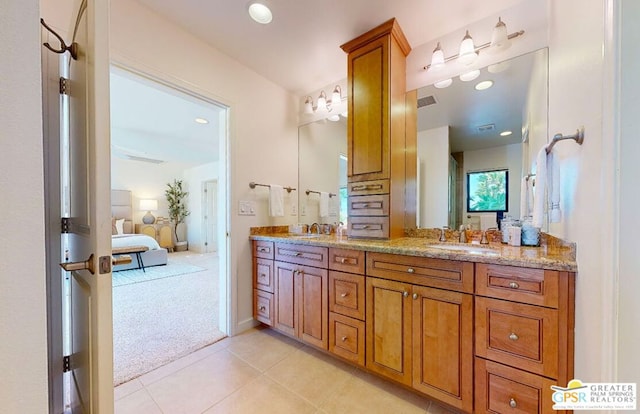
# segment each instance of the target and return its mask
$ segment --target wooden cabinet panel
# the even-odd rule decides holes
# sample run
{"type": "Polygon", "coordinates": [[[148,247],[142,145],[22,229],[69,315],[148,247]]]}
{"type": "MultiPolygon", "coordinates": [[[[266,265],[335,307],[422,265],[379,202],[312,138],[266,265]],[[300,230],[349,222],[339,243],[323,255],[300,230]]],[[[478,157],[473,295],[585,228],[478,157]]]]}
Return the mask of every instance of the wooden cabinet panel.
{"type": "Polygon", "coordinates": [[[480,358],[475,358],[475,413],[502,413],[529,414],[560,413],[564,411],[553,411],[553,406],[551,385],[556,385],[556,382],[543,377],[518,370],[513,368],[480,358]]]}
{"type": "Polygon", "coordinates": [[[412,286],[413,308],[413,388],[457,408],[468,412],[472,412],[473,404],[473,295],[417,286],[412,286]]]}
{"type": "Polygon", "coordinates": [[[558,310],[536,306],[480,297],[476,297],[476,355],[482,357],[497,361],[534,373],[553,378],[558,378],[559,355],[558,350],[558,310]]]}
{"type": "Polygon", "coordinates": [[[298,317],[297,303],[295,285],[295,276],[297,272],[297,265],[288,263],[274,262],[275,288],[275,300],[274,327],[282,332],[292,336],[296,336],[296,330],[297,326],[296,321],[298,317]]]}
{"type": "Polygon", "coordinates": [[[328,248],[324,247],[284,243],[275,243],[275,260],[309,266],[312,266],[326,269],[328,265],[328,248]]]}
{"type": "Polygon", "coordinates": [[[274,273],[273,268],[274,264],[273,260],[269,260],[260,258],[255,258],[254,256],[253,264],[254,284],[254,288],[262,290],[270,293],[274,293],[275,289],[274,273]]]}
{"type": "Polygon", "coordinates": [[[333,271],[329,271],[329,310],[343,315],[362,320],[365,318],[365,277],[361,275],[357,275],[333,271]]]}
{"type": "Polygon", "coordinates": [[[378,238],[383,239],[388,238],[390,229],[389,224],[389,217],[376,217],[374,216],[368,217],[350,216],[348,223],[348,233],[350,238],[378,238]]]}
{"type": "Polygon", "coordinates": [[[476,267],[476,293],[480,295],[543,306],[557,308],[559,304],[559,272],[555,271],[489,264],[478,263],[476,267]]]}
{"type": "Polygon", "coordinates": [[[349,196],[362,196],[376,194],[376,195],[383,194],[389,194],[390,190],[389,183],[389,179],[383,179],[379,180],[363,181],[353,182],[349,182],[347,188],[349,196]]]}
{"type": "Polygon", "coordinates": [[[411,371],[411,353],[412,305],[410,297],[411,285],[404,283],[368,277],[366,281],[367,292],[366,309],[366,367],[370,370],[410,386],[412,382],[411,371]]]}
{"type": "Polygon", "coordinates": [[[258,258],[269,259],[274,260],[274,243],[270,241],[254,240],[252,244],[253,248],[253,256],[258,258]]]}
{"type": "Polygon", "coordinates": [[[365,270],[365,251],[331,248],[329,250],[329,269],[334,270],[358,274],[364,274],[365,270]]]}
{"type": "Polygon", "coordinates": [[[153,224],[135,224],[135,232],[138,234],[144,234],[155,239],[161,247],[172,251],[174,247],[173,242],[173,228],[171,224],[160,224],[157,223],[153,224]]]}
{"type": "Polygon", "coordinates": [[[333,353],[341,357],[357,364],[361,366],[365,366],[365,324],[363,321],[338,314],[330,312],[329,317],[329,350],[333,353]]]}
{"type": "Polygon", "coordinates": [[[474,267],[473,263],[399,255],[383,253],[368,252],[366,256],[367,264],[367,275],[421,285],[458,291],[468,293],[473,293],[474,279],[474,267]]]}
{"type": "Polygon", "coordinates": [[[348,216],[385,216],[389,214],[389,195],[372,195],[370,196],[352,196],[348,198],[348,216]]]}
{"type": "Polygon", "coordinates": [[[264,292],[258,289],[254,289],[254,318],[261,322],[266,324],[270,326],[274,326],[274,321],[273,317],[274,313],[274,296],[272,293],[264,292]]]}

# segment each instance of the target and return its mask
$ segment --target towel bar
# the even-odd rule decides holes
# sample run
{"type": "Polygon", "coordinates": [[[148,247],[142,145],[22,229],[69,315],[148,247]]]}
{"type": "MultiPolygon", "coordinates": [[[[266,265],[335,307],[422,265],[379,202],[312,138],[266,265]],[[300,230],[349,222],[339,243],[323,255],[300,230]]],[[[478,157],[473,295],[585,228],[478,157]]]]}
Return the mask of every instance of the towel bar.
{"type": "Polygon", "coordinates": [[[560,133],[556,134],[552,139],[550,143],[547,145],[546,150],[547,153],[550,153],[554,145],[559,141],[563,140],[572,139],[581,146],[584,141],[584,127],[580,127],[574,135],[569,135],[565,136],[560,133]]]}
{"type": "MultiPolygon", "coordinates": [[[[311,193],[317,194],[321,194],[321,192],[312,190],[306,190],[306,195],[309,195],[311,193]]],[[[331,198],[337,195],[333,193],[329,193],[329,197],[331,198]]]]}
{"type": "MultiPolygon", "coordinates": [[[[250,181],[249,186],[251,189],[255,189],[256,186],[261,186],[270,188],[271,186],[267,184],[263,184],[252,182],[251,183],[250,181]]],[[[291,193],[291,191],[295,191],[296,189],[297,188],[287,187],[282,187],[289,193],[291,193]]]]}

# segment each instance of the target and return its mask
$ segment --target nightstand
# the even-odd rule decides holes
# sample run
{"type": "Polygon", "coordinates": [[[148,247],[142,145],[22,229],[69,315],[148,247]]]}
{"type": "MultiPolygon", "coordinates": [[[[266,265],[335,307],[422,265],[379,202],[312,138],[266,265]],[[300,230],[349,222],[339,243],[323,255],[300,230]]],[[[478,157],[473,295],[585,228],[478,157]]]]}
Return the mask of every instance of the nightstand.
{"type": "Polygon", "coordinates": [[[135,232],[138,234],[144,234],[149,236],[155,239],[162,248],[165,248],[169,251],[173,251],[174,246],[172,239],[172,234],[173,228],[171,224],[135,224],[135,232]]]}

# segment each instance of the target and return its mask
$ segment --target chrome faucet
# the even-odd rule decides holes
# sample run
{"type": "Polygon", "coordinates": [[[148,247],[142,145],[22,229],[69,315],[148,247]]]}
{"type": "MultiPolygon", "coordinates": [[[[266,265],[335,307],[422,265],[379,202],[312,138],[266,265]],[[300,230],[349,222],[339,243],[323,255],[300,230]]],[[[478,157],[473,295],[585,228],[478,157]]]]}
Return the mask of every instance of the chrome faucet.
{"type": "Polygon", "coordinates": [[[480,243],[481,244],[489,244],[489,242],[487,236],[487,232],[490,230],[498,230],[498,228],[496,227],[490,227],[492,228],[488,228],[483,231],[482,236],[480,243]]]}
{"type": "Polygon", "coordinates": [[[447,226],[443,226],[441,230],[439,241],[442,242],[446,242],[446,234],[445,230],[447,229],[451,229],[447,226]]]}
{"type": "Polygon", "coordinates": [[[314,222],[314,223],[309,226],[309,234],[312,234],[314,226],[315,226],[317,235],[318,234],[320,234],[320,228],[319,224],[314,222]]]}

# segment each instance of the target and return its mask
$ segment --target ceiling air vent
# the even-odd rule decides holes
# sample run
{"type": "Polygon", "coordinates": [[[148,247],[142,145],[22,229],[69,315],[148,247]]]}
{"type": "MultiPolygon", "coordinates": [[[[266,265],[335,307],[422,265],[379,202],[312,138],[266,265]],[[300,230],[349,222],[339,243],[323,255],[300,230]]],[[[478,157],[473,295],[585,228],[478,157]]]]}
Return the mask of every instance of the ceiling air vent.
{"type": "Polygon", "coordinates": [[[417,103],[417,107],[420,108],[431,105],[433,105],[437,103],[434,96],[432,95],[418,99],[417,103]]]}
{"type": "Polygon", "coordinates": [[[493,124],[485,124],[487,125],[478,126],[477,128],[478,132],[482,133],[491,132],[495,131],[495,125],[493,124]]]}

